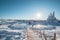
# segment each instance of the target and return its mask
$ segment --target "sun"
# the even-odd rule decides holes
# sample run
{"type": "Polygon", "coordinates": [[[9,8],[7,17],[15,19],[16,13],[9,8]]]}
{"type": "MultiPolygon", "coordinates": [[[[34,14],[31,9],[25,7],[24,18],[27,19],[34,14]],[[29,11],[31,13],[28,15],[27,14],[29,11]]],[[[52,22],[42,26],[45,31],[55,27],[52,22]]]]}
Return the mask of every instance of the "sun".
{"type": "Polygon", "coordinates": [[[42,14],[43,13],[39,12],[37,13],[36,14],[36,18],[38,19],[42,19],[42,14]]]}
{"type": "Polygon", "coordinates": [[[39,18],[43,16],[39,13],[37,13],[36,16],[37,17],[39,18]]]}

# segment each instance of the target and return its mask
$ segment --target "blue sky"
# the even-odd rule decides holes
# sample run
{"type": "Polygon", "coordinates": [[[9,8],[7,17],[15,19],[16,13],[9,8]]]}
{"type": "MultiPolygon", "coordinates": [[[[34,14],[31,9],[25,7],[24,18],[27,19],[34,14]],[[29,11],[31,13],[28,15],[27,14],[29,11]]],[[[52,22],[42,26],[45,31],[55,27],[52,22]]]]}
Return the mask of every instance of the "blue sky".
{"type": "MultiPolygon", "coordinates": [[[[55,15],[56,15],[56,17],[59,19],[60,18],[60,1],[59,0],[0,0],[0,18],[3,18],[3,19],[35,19],[39,17],[36,16],[37,13],[39,12],[40,14],[42,14],[42,19],[46,19],[51,11],[52,12],[55,11],[55,15]]],[[[41,16],[41,15],[40,16],[41,16]]],[[[41,18],[40,19],[41,19],[41,18]]]]}

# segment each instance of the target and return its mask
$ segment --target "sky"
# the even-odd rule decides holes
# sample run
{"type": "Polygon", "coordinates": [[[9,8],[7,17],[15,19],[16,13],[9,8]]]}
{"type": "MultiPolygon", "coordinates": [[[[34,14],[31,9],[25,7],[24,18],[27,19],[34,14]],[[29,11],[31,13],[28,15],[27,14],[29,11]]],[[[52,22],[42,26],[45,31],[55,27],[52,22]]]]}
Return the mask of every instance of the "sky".
{"type": "Polygon", "coordinates": [[[53,14],[53,11],[55,11],[55,15],[57,19],[60,19],[60,0],[0,0],[0,18],[3,19],[27,19],[25,20],[29,19],[33,19],[37,20],[35,19],[42,20],[47,19],[47,18],[51,11],[53,14]]]}

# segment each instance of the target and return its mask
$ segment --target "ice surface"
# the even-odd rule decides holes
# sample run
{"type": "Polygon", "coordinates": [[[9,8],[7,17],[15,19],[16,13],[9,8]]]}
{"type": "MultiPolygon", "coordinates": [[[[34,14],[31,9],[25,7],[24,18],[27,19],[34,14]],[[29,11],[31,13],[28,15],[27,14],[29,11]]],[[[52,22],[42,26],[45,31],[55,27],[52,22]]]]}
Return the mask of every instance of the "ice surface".
{"type": "MultiPolygon", "coordinates": [[[[60,26],[55,26],[56,27],[56,29],[53,29],[53,26],[48,26],[49,25],[45,26],[45,25],[39,25],[37,24],[37,25],[35,25],[33,27],[31,25],[28,25],[24,23],[21,23],[19,24],[19,23],[10,24],[12,27],[16,27],[16,28],[23,28],[26,27],[29,28],[29,32],[30,32],[30,34],[33,40],[42,40],[40,32],[41,31],[42,34],[43,34],[43,31],[44,31],[45,35],[48,40],[52,40],[53,39],[54,33],[56,33],[56,38],[57,40],[60,40],[60,26]],[[39,28],[44,30],[37,30],[37,31],[35,30],[35,32],[33,31],[33,29],[30,28],[36,28],[39,29],[39,28]],[[49,29],[51,29],[50,31],[49,29]],[[45,30],[48,29],[48,30],[45,30]],[[45,29],[45,28],[47,28],[45,29]]],[[[21,30],[21,29],[18,29],[16,30],[16,29],[12,29],[8,27],[9,25],[8,24],[2,24],[2,25],[0,25],[0,40],[9,40],[8,38],[12,39],[12,40],[27,40],[27,33],[26,32],[27,29],[23,29],[21,30]],[[1,31],[3,32],[1,33],[1,31]],[[4,31],[6,31],[5,33],[4,31]],[[7,33],[9,33],[8,35],[7,33]],[[20,33],[22,34],[20,35],[20,33]],[[17,33],[15,34],[15,33],[17,33]],[[14,33],[14,34],[13,33],[14,33]],[[4,34],[4,35],[3,35],[4,34]],[[13,35],[12,35],[13,34],[13,35]],[[2,38],[1,38],[2,37],[2,38]]],[[[44,36],[42,35],[43,38],[44,40],[44,36]]],[[[11,22],[11,21],[7,21],[7,22],[11,22]]]]}

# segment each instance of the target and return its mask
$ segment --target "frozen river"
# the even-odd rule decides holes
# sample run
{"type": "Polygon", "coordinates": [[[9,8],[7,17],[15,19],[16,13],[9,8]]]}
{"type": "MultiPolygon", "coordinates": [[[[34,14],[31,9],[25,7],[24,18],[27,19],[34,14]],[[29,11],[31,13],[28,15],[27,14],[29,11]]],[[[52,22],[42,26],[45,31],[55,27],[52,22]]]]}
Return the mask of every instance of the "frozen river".
{"type": "Polygon", "coordinates": [[[56,33],[56,40],[60,40],[60,26],[55,26],[55,27],[52,26],[44,26],[44,25],[39,25],[39,24],[38,25],[35,25],[33,27],[31,25],[26,25],[26,24],[24,24],[22,25],[22,24],[13,24],[13,25],[11,25],[8,27],[9,24],[7,25],[8,24],[0,25],[0,40],[45,40],[45,37],[46,37],[47,40],[53,40],[54,39],[54,33],[56,33]],[[45,37],[44,37],[43,32],[44,32],[45,35],[45,37]],[[30,36],[30,39],[27,37],[30,36]],[[12,30],[11,28],[13,28],[12,30]],[[28,30],[28,33],[27,33],[28,30]],[[23,26],[24,25],[24,26],[23,26]],[[20,26],[21,26],[21,27],[20,26]],[[56,28],[55,28],[56,27],[56,28]],[[16,29],[17,28],[17,29],[16,29]],[[27,29],[28,28],[28,29],[27,29]]]}

